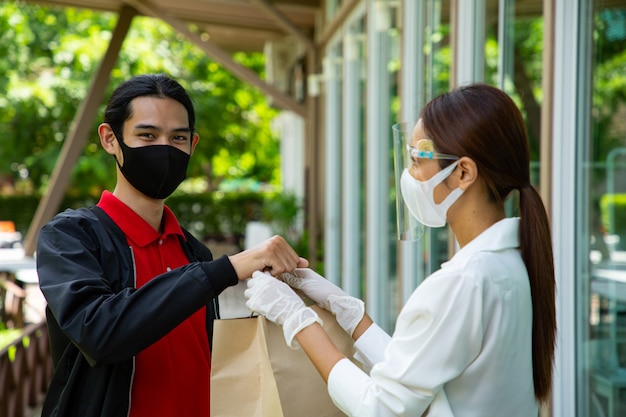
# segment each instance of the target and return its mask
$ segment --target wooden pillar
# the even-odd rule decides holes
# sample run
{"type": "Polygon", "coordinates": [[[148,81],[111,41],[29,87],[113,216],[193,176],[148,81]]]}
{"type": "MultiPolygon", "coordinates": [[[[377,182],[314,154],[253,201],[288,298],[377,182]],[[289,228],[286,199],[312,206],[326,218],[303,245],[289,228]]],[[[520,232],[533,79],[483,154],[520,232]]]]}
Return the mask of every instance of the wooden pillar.
{"type": "Polygon", "coordinates": [[[58,211],[66,189],[71,178],[71,174],[77,160],[80,155],[91,132],[92,124],[99,107],[103,100],[105,91],[109,81],[111,72],[116,62],[123,43],[136,12],[133,8],[124,6],[119,13],[119,18],[108,48],[95,73],[86,97],[76,114],[53,171],[48,188],[40,201],[24,241],[25,256],[32,256],[36,248],[36,241],[40,230],[58,211]]]}

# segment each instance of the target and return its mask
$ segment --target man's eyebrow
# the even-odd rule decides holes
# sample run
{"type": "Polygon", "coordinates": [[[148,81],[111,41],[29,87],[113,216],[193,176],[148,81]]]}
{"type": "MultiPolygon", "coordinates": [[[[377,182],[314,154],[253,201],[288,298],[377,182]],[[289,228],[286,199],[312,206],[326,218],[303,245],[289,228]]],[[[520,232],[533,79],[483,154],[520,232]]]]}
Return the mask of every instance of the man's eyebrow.
{"type": "Polygon", "coordinates": [[[160,130],[157,126],[146,124],[138,124],[134,126],[136,127],[134,128],[139,129],[145,129],[160,130]]]}
{"type": "MultiPolygon", "coordinates": [[[[137,129],[143,129],[156,130],[158,131],[163,130],[157,126],[148,124],[138,124],[134,126],[137,129]]],[[[192,130],[188,127],[180,127],[172,130],[174,132],[181,132],[188,133],[192,130]]]]}

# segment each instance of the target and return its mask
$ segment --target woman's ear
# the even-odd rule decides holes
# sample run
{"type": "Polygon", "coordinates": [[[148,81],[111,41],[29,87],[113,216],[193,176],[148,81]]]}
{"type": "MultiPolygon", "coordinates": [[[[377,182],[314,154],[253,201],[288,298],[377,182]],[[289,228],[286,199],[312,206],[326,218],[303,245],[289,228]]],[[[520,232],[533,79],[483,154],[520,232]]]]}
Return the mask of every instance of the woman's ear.
{"type": "Polygon", "coordinates": [[[475,162],[471,158],[467,157],[463,157],[459,159],[457,166],[457,170],[461,170],[458,187],[465,191],[468,188],[477,180],[478,176],[478,168],[475,162]]]}

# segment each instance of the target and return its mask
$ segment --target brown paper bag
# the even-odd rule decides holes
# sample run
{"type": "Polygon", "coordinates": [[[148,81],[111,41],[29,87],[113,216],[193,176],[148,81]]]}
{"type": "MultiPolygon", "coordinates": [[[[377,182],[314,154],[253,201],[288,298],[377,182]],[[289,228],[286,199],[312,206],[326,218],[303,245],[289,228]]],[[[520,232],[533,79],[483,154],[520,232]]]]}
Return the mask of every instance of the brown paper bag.
{"type": "MultiPolygon", "coordinates": [[[[292,350],[286,345],[281,327],[261,317],[216,320],[214,326],[211,378],[211,417],[332,417],[345,415],[334,405],[328,394],[327,386],[303,350],[292,350]]],[[[325,329],[335,344],[347,357],[352,358],[354,352],[352,338],[341,328],[332,314],[316,306],[312,306],[323,320],[325,329]]]]}

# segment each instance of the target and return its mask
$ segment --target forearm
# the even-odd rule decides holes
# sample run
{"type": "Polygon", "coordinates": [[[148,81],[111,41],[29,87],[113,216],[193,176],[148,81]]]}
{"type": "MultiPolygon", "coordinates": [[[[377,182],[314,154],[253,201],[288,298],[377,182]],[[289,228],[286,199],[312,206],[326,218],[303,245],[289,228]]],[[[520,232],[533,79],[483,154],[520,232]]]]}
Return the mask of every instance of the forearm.
{"type": "Polygon", "coordinates": [[[328,377],[332,368],[342,359],[346,357],[334,344],[328,336],[322,326],[315,322],[313,325],[307,327],[294,336],[298,342],[326,383],[328,381],[328,377]]]}
{"type": "MultiPolygon", "coordinates": [[[[204,305],[217,295],[212,278],[216,274],[220,264],[227,270],[227,260],[216,260],[212,268],[198,263],[190,264],[156,277],[139,289],[124,288],[116,292],[112,289],[102,270],[93,269],[90,276],[85,268],[67,266],[41,255],[40,284],[49,306],[64,333],[74,342],[93,363],[105,363],[116,362],[129,358],[160,338],[204,305]],[[81,271],[80,275],[63,273],[63,269],[81,271]],[[207,276],[207,269],[214,269],[212,276],[207,276]],[[177,307],[173,308],[172,300],[177,300],[177,307]]],[[[215,281],[221,282],[221,277],[215,281]]]]}
{"type": "Polygon", "coordinates": [[[360,338],[365,331],[373,324],[373,320],[365,313],[363,317],[359,323],[356,327],[352,335],[352,338],[356,341],[360,338]]]}

